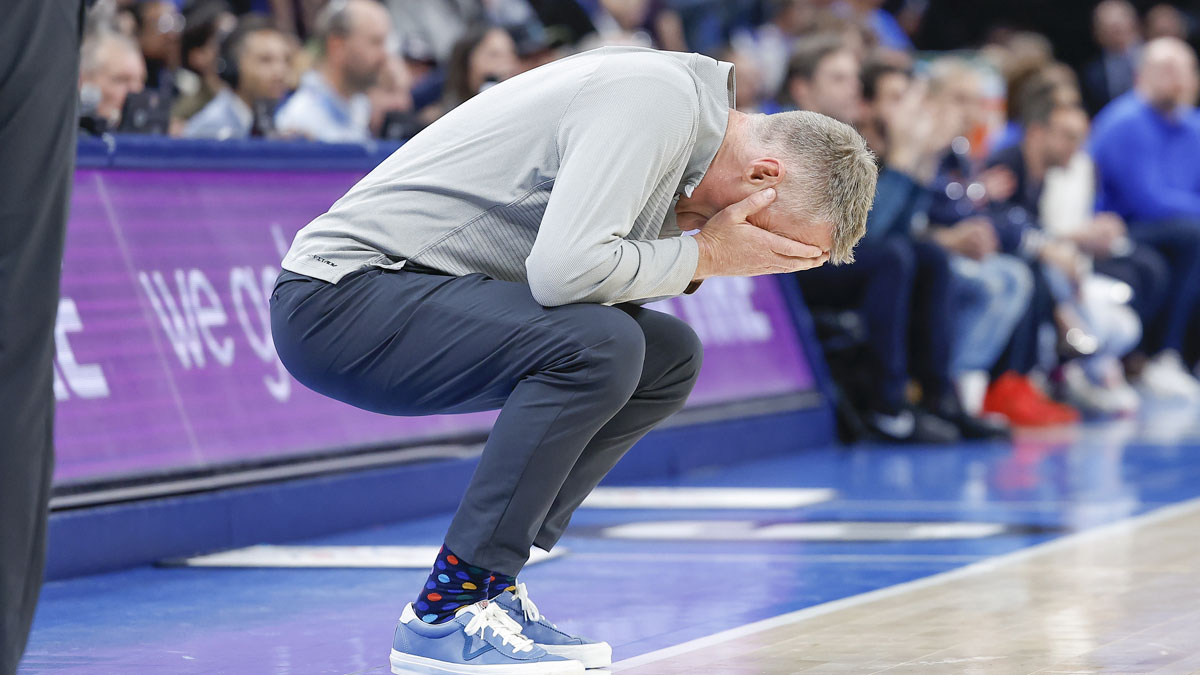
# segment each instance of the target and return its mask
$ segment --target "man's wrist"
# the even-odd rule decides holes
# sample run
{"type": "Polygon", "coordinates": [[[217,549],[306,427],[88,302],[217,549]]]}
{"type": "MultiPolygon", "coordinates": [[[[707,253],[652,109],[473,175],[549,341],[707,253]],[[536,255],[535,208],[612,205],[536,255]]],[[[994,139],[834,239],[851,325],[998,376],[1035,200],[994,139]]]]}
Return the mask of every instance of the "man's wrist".
{"type": "Polygon", "coordinates": [[[692,283],[697,283],[713,275],[712,269],[713,258],[711,241],[710,243],[702,230],[692,238],[697,246],[697,266],[692,278],[692,283]]]}

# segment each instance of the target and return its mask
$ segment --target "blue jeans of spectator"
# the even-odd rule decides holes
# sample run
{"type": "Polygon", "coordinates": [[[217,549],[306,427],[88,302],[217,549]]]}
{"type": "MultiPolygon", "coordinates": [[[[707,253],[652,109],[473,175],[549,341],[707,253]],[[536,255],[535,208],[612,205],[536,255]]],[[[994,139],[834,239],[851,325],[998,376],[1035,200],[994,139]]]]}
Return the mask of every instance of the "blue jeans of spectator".
{"type": "Polygon", "coordinates": [[[1033,276],[1028,265],[1019,258],[1003,254],[996,254],[979,261],[961,256],[954,256],[951,261],[959,289],[955,301],[955,321],[956,335],[951,370],[956,375],[972,371],[989,371],[995,364],[1009,341],[1014,329],[1028,308],[1033,291],[1033,276]]]}
{"type": "Polygon", "coordinates": [[[548,551],[560,538],[574,510],[632,445],[657,424],[683,407],[701,368],[702,346],[689,325],[671,316],[635,305],[578,304],[547,308],[536,303],[527,284],[495,280],[479,274],[458,277],[408,268],[392,271],[364,267],[333,284],[289,272],[280,275],[270,301],[273,337],[280,359],[295,378],[314,391],[372,412],[408,416],[500,409],[475,472],[444,540],[448,547],[472,565],[517,576],[533,545],[548,551]]]}
{"type": "Polygon", "coordinates": [[[1153,353],[1163,350],[1183,351],[1188,324],[1200,301],[1200,221],[1180,220],[1154,223],[1142,223],[1131,225],[1129,229],[1130,236],[1139,244],[1154,249],[1166,260],[1169,276],[1167,301],[1157,316],[1147,324],[1145,344],[1148,352],[1153,353]]]}
{"type": "Polygon", "coordinates": [[[805,302],[811,309],[856,310],[862,314],[869,348],[880,369],[880,385],[873,404],[881,408],[897,408],[904,403],[908,372],[908,337],[911,295],[916,265],[915,255],[910,241],[897,237],[890,237],[877,242],[873,241],[863,242],[855,251],[856,263],[845,266],[827,265],[793,275],[803,295],[805,302]]]}

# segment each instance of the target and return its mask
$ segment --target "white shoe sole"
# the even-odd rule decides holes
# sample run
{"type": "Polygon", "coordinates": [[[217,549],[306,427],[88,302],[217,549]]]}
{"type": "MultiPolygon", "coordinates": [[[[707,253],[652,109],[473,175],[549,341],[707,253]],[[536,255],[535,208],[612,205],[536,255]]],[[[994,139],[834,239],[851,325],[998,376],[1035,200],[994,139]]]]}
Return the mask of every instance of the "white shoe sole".
{"type": "Polygon", "coordinates": [[[548,653],[580,662],[588,669],[597,668],[605,668],[611,666],[612,660],[612,648],[608,643],[601,642],[579,645],[555,645],[537,644],[548,653]]]}
{"type": "Polygon", "coordinates": [[[395,675],[427,675],[447,673],[459,675],[585,675],[585,666],[577,661],[536,662],[513,664],[479,665],[456,664],[404,653],[393,649],[390,656],[391,672],[395,675]]]}

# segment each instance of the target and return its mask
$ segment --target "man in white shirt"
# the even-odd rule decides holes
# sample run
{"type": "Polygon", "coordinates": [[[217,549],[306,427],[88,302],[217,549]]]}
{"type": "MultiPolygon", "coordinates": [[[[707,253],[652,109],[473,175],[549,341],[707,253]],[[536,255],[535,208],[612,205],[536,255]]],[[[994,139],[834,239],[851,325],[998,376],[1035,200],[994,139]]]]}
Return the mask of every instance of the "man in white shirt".
{"type": "Polygon", "coordinates": [[[365,93],[376,82],[386,63],[390,20],[384,7],[373,0],[337,0],[326,7],[317,22],[317,35],[321,50],[321,59],[316,67],[303,75],[299,89],[279,110],[275,120],[277,130],[284,135],[298,135],[325,142],[355,143],[369,140],[370,103],[365,93]]]}

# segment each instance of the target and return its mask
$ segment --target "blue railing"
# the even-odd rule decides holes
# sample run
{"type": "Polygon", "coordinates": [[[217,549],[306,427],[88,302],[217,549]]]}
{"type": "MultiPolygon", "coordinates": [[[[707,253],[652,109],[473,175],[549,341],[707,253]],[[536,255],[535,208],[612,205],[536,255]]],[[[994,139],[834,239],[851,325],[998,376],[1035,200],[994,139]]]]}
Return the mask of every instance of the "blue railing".
{"type": "Polygon", "coordinates": [[[286,141],[254,139],[218,141],[195,139],[178,139],[156,136],[109,134],[102,137],[81,135],[78,142],[77,163],[78,168],[103,168],[195,170],[239,169],[244,170],[350,171],[355,170],[369,171],[398,148],[401,143],[392,141],[374,141],[363,144],[330,144],[307,141],[286,141]]]}

